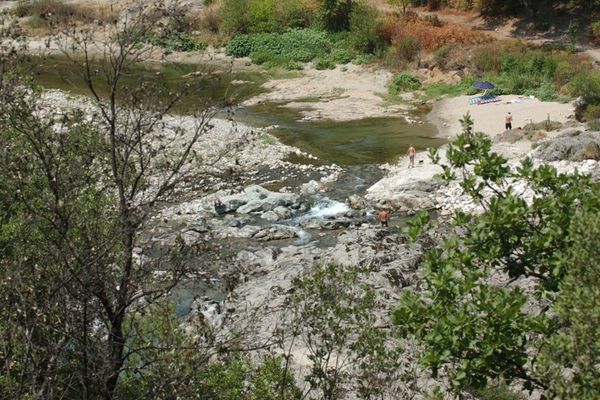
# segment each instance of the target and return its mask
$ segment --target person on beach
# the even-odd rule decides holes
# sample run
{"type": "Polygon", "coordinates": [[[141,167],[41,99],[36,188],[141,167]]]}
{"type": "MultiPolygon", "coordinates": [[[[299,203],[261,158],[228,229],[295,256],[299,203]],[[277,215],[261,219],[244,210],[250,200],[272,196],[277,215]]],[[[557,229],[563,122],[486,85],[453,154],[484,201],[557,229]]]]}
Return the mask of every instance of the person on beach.
{"type": "Polygon", "coordinates": [[[407,151],[409,158],[409,168],[413,168],[415,159],[416,150],[411,144],[407,151]]]}
{"type": "Polygon", "coordinates": [[[378,215],[378,218],[380,222],[382,228],[385,227],[387,228],[388,226],[389,213],[385,210],[381,210],[378,215]]]}
{"type": "Polygon", "coordinates": [[[505,130],[512,130],[512,122],[513,118],[510,111],[505,116],[505,130]]]}

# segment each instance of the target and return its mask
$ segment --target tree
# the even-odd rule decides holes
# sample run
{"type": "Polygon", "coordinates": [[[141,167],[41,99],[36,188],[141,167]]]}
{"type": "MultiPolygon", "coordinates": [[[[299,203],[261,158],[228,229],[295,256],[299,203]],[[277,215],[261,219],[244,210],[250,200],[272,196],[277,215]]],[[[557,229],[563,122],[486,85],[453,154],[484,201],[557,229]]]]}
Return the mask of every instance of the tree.
{"type": "Polygon", "coordinates": [[[402,9],[402,14],[406,15],[407,9],[411,4],[413,2],[410,0],[388,0],[388,3],[391,5],[402,9]]]}
{"type": "MultiPolygon", "coordinates": [[[[576,240],[582,222],[580,213],[586,209],[585,217],[597,219],[600,208],[600,187],[587,176],[558,174],[554,168],[544,165],[534,168],[531,159],[524,159],[516,170],[511,169],[504,158],[492,152],[490,139],[480,132],[470,135],[463,133],[447,149],[448,165],[443,165],[443,178],[448,182],[455,180],[458,171],[463,176],[459,184],[483,212],[478,215],[467,215],[459,211],[449,226],[455,234],[449,235],[442,246],[427,253],[421,265],[425,289],[421,293],[409,292],[404,294],[394,316],[395,322],[406,336],[415,336],[424,347],[422,362],[435,376],[441,371],[449,377],[452,389],[457,393],[468,388],[482,388],[491,380],[520,381],[528,389],[538,388],[550,394],[555,383],[538,372],[540,350],[562,336],[555,336],[560,327],[547,311],[553,305],[560,314],[564,301],[555,301],[562,296],[576,300],[566,290],[577,258],[573,259],[576,240]],[[516,181],[525,182],[529,189],[527,198],[512,188],[516,181]]],[[[571,370],[575,381],[584,380],[587,388],[595,386],[588,381],[589,366],[598,364],[597,354],[592,353],[587,368],[571,370]]],[[[594,296],[599,284],[586,279],[583,296],[594,296]]],[[[465,132],[471,131],[473,121],[465,117],[462,122],[465,132]]],[[[411,227],[422,226],[425,219],[422,215],[411,227]]],[[[592,330],[592,321],[575,319],[592,330]]],[[[439,163],[440,159],[435,150],[431,155],[434,162],[439,163]]],[[[565,369],[576,360],[572,359],[561,366],[565,369]]]]}
{"type": "Polygon", "coordinates": [[[352,387],[361,398],[367,399],[380,397],[385,390],[386,384],[398,366],[398,349],[394,347],[387,329],[378,327],[376,317],[372,312],[376,299],[374,290],[360,281],[360,277],[367,272],[353,267],[330,264],[328,265],[315,265],[314,269],[295,279],[288,306],[294,317],[291,324],[295,336],[299,337],[306,348],[311,362],[311,370],[304,378],[309,383],[308,394],[319,392],[317,399],[335,399],[344,398],[344,391],[354,379],[352,387]]]}
{"type": "Polygon", "coordinates": [[[354,0],[318,0],[319,11],[319,15],[326,29],[333,31],[343,31],[348,29],[350,25],[350,18],[352,10],[354,6],[354,0]]]}
{"type": "MultiPolygon", "coordinates": [[[[217,110],[208,104],[199,104],[193,127],[185,129],[173,127],[173,135],[159,140],[157,133],[165,126],[165,117],[190,86],[186,85],[173,94],[152,83],[141,82],[136,86],[124,87],[123,78],[134,63],[143,61],[150,48],[146,44],[156,28],[170,15],[162,1],[149,5],[142,2],[123,19],[111,25],[103,25],[101,33],[72,28],[63,38],[68,53],[79,66],[92,98],[90,102],[82,99],[83,111],[75,107],[53,116],[42,91],[3,61],[15,53],[2,51],[0,138],[5,145],[0,153],[0,194],[3,200],[0,206],[0,230],[2,307],[0,315],[2,384],[9,397],[52,398],[114,398],[119,382],[131,360],[156,351],[156,346],[135,345],[137,339],[150,333],[137,322],[147,309],[161,303],[188,272],[187,256],[196,250],[179,241],[158,257],[150,258],[143,255],[142,239],[150,218],[161,202],[168,199],[183,180],[191,179],[216,159],[202,159],[197,147],[198,140],[210,127],[209,122],[217,110]]],[[[135,365],[135,372],[141,375],[148,364],[135,365]]],[[[3,49],[12,39],[2,41],[3,49]]]]}

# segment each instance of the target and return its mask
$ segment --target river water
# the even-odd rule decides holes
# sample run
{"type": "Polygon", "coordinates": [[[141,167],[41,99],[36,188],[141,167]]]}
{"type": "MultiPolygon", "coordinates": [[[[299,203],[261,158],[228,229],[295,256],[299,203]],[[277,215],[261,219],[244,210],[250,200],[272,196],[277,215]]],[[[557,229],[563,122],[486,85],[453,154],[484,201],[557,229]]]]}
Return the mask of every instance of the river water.
{"type": "MultiPolygon", "coordinates": [[[[314,241],[320,246],[334,245],[338,232],[310,232],[301,228],[303,221],[316,218],[329,218],[347,213],[350,208],[343,202],[350,194],[362,194],[370,186],[383,177],[383,173],[379,166],[384,163],[394,163],[411,144],[419,150],[439,146],[445,142],[435,137],[436,129],[432,124],[409,124],[402,118],[371,118],[346,122],[324,121],[302,121],[302,109],[289,109],[282,103],[264,103],[249,107],[239,107],[240,103],[264,91],[261,86],[268,78],[265,73],[255,72],[228,73],[210,66],[182,64],[138,65],[128,67],[123,81],[125,89],[142,84],[151,84],[156,86],[158,92],[176,92],[182,83],[193,82],[192,90],[182,98],[174,112],[182,115],[190,114],[206,104],[227,106],[232,112],[229,116],[242,123],[256,127],[277,126],[271,132],[284,143],[316,156],[318,160],[299,158],[293,161],[299,164],[308,163],[324,165],[334,163],[343,168],[339,178],[325,194],[317,194],[306,200],[313,206],[306,212],[281,223],[297,228],[298,239],[274,245],[301,244],[314,241]]],[[[88,90],[79,72],[81,68],[63,56],[29,57],[23,63],[33,71],[35,81],[46,88],[59,89],[78,94],[89,95],[88,90]]],[[[181,288],[175,293],[178,315],[186,315],[193,298],[202,295],[219,300],[222,294],[210,284],[195,285],[181,288]]],[[[296,187],[320,176],[296,176],[280,185],[296,187]]],[[[396,216],[391,221],[392,226],[402,224],[403,218],[396,216]]],[[[107,86],[98,85],[97,89],[100,95],[107,94],[107,86]]],[[[103,73],[102,67],[97,65],[94,72],[101,78],[103,73]]],[[[272,178],[278,172],[266,171],[272,178]]],[[[306,99],[309,108],[311,99],[306,99]]],[[[253,223],[261,224],[258,218],[253,223]]],[[[278,187],[267,187],[272,190],[278,187]]]]}

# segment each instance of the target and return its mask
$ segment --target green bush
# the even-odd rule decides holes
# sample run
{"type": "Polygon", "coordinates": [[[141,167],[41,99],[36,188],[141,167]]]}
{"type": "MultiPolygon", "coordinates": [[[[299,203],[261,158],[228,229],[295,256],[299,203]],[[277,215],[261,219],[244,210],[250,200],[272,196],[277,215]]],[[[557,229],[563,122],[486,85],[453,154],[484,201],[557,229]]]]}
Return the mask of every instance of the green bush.
{"type": "MultiPolygon", "coordinates": [[[[263,60],[267,58],[266,53],[270,53],[272,57],[279,56],[291,61],[300,62],[308,62],[321,55],[328,54],[331,50],[333,44],[326,32],[309,29],[302,30],[298,29],[293,29],[281,34],[255,34],[239,35],[233,38],[227,45],[225,50],[227,55],[238,57],[249,56],[260,51],[260,54],[255,55],[256,59],[263,60]]],[[[344,58],[349,58],[349,56],[343,56],[340,51],[335,57],[344,58]]]]}
{"type": "Polygon", "coordinates": [[[587,73],[580,73],[574,76],[569,83],[569,86],[571,94],[576,97],[581,97],[586,104],[600,104],[600,71],[591,71],[587,73]]]}
{"type": "Polygon", "coordinates": [[[222,27],[224,31],[235,34],[244,33],[280,33],[290,28],[305,28],[311,25],[314,18],[314,12],[309,6],[307,0],[225,0],[221,11],[222,27]]]}
{"type": "Polygon", "coordinates": [[[448,59],[452,50],[453,46],[450,44],[446,44],[435,50],[434,55],[434,59],[441,69],[445,69],[447,67],[448,59]]]}
{"type": "Polygon", "coordinates": [[[317,70],[333,69],[335,68],[335,64],[330,58],[324,57],[326,58],[319,58],[315,59],[314,66],[317,70]]]}
{"type": "Polygon", "coordinates": [[[374,57],[372,55],[364,54],[358,54],[356,57],[351,60],[351,63],[356,65],[360,65],[367,64],[371,62],[372,62],[374,57]]]}
{"type": "Polygon", "coordinates": [[[207,44],[206,43],[194,37],[186,32],[178,32],[165,37],[155,36],[149,40],[152,45],[164,48],[169,51],[187,52],[196,51],[201,51],[207,48],[207,44]]]}
{"type": "Polygon", "coordinates": [[[248,31],[249,22],[247,13],[248,5],[248,0],[224,0],[221,10],[221,21],[222,19],[221,27],[223,31],[231,33],[247,33],[248,31]]]}
{"type": "Polygon", "coordinates": [[[264,49],[260,49],[251,53],[250,56],[252,63],[259,65],[260,65],[273,60],[274,56],[273,53],[268,50],[264,49]]]}
{"type": "Polygon", "coordinates": [[[590,39],[594,42],[599,43],[600,41],[600,21],[594,21],[590,26],[590,39]]]}
{"type": "Polygon", "coordinates": [[[474,54],[473,60],[474,68],[481,73],[500,72],[501,68],[502,58],[501,52],[489,48],[485,48],[478,51],[474,54]]]}
{"type": "Polygon", "coordinates": [[[393,80],[388,86],[388,92],[393,95],[395,95],[401,92],[420,89],[421,83],[419,79],[415,76],[407,72],[403,72],[394,76],[393,80]]]}
{"type": "Polygon", "coordinates": [[[407,61],[413,61],[418,55],[420,51],[420,43],[418,39],[414,37],[410,36],[403,36],[397,43],[395,48],[397,56],[402,60],[407,61]]]}
{"type": "Polygon", "coordinates": [[[374,6],[362,2],[355,5],[350,17],[350,31],[348,39],[350,46],[357,51],[362,53],[371,54],[385,47],[386,43],[381,34],[382,24],[379,11],[374,6]]]}
{"type": "Polygon", "coordinates": [[[593,131],[600,131],[600,119],[595,119],[590,121],[589,120],[588,125],[589,129],[593,131]]]}
{"type": "Polygon", "coordinates": [[[588,104],[584,112],[584,117],[586,121],[591,121],[600,118],[600,104],[588,104]]]}
{"type": "Polygon", "coordinates": [[[351,54],[347,49],[343,48],[335,48],[331,51],[330,55],[331,59],[337,64],[346,64],[351,62],[353,58],[351,54]]]}
{"type": "Polygon", "coordinates": [[[259,42],[255,35],[237,35],[231,40],[230,40],[225,49],[225,53],[230,56],[237,57],[247,57],[253,52],[258,50],[258,44],[259,42]]]}
{"type": "Polygon", "coordinates": [[[348,30],[350,23],[350,18],[354,3],[354,0],[316,0],[318,7],[318,17],[323,27],[330,31],[336,32],[348,30]]]}

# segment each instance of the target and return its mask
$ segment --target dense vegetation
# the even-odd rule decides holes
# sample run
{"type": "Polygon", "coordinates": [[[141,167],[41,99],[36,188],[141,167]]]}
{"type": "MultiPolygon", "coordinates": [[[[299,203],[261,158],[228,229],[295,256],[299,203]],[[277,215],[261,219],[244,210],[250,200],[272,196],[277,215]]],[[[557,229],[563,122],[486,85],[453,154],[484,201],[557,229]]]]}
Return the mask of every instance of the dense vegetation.
{"type": "MultiPolygon", "coordinates": [[[[586,176],[557,174],[555,168],[545,165],[535,168],[530,159],[525,159],[516,170],[511,170],[502,156],[490,152],[491,142],[483,133],[471,133],[472,123],[468,115],[463,120],[465,132],[454,141],[447,151],[449,165],[443,165],[445,181],[454,180],[459,171],[463,176],[461,186],[484,211],[479,215],[468,215],[457,211],[453,221],[453,230],[461,233],[447,236],[443,246],[427,253],[421,265],[424,284],[421,293],[405,292],[394,317],[404,335],[417,337],[424,347],[422,362],[435,376],[442,371],[449,374],[452,389],[457,393],[469,388],[482,388],[490,381],[520,381],[525,388],[542,390],[547,398],[592,399],[600,394],[597,366],[600,355],[600,336],[594,328],[598,321],[598,303],[600,296],[596,259],[600,245],[597,226],[588,224],[600,218],[600,185],[586,176]],[[527,182],[533,197],[529,202],[510,187],[517,181],[527,182]],[[580,307],[585,303],[592,308],[580,307]]],[[[411,228],[414,234],[428,219],[423,215],[413,221],[411,228]]],[[[433,162],[440,162],[436,152],[431,152],[433,162]]]]}
{"type": "MultiPolygon", "coordinates": [[[[138,26],[115,32],[105,54],[103,77],[85,64],[80,70],[94,95],[97,79],[106,79],[113,97],[106,102],[97,97],[93,107],[101,122],[90,123],[79,110],[59,116],[39,112],[43,94],[16,65],[16,28],[0,23],[0,138],[3,145],[0,156],[0,397],[22,399],[110,399],[157,398],[260,399],[343,398],[348,387],[363,399],[380,398],[394,378],[412,386],[419,377],[401,372],[405,340],[415,340],[421,350],[421,365],[448,387],[432,390],[431,397],[474,395],[482,399],[518,399],[512,389],[536,390],[546,398],[593,399],[600,397],[600,306],[600,225],[600,186],[588,176],[559,174],[550,166],[535,167],[529,158],[513,169],[502,156],[490,152],[491,142],[484,134],[472,132],[472,120],[463,118],[465,132],[449,146],[443,180],[457,180],[483,211],[477,215],[456,214],[445,228],[443,242],[426,253],[418,265],[424,283],[415,292],[405,291],[393,313],[394,327],[381,327],[371,311],[377,305],[377,291],[365,282],[369,269],[319,264],[294,280],[286,302],[285,327],[256,356],[237,338],[215,345],[213,334],[198,324],[183,329],[168,300],[171,289],[190,271],[185,258],[197,250],[180,241],[156,260],[141,262],[134,250],[157,201],[168,199],[192,158],[189,150],[206,126],[201,124],[192,139],[170,153],[151,140],[153,130],[178,99],[151,85],[122,90],[122,67],[136,60],[148,43],[179,51],[201,49],[205,43],[190,33],[193,25],[183,13],[141,13],[138,26]],[[290,369],[291,351],[283,346],[289,336],[305,344],[312,367],[299,384],[290,369]],[[531,196],[527,201],[512,188],[516,182],[526,182],[531,196]]],[[[582,118],[600,118],[600,74],[585,60],[569,51],[533,48],[517,43],[487,45],[488,37],[437,34],[459,31],[438,21],[399,16],[388,21],[369,6],[348,1],[319,1],[317,5],[292,0],[281,2],[226,0],[220,17],[233,36],[226,49],[233,56],[249,56],[256,64],[297,68],[310,59],[323,69],[369,55],[408,70],[424,50],[433,51],[438,66],[449,69],[468,62],[473,74],[459,85],[424,88],[434,94],[466,92],[476,77],[497,82],[497,93],[533,94],[544,99],[580,96],[582,118]],[[470,52],[461,52],[458,45],[474,45],[470,52]],[[392,27],[399,21],[407,22],[402,28],[392,27]]],[[[42,9],[42,1],[20,5],[16,12],[58,23],[57,15],[69,15],[68,24],[84,23],[87,17],[68,8],[42,9]]],[[[416,76],[404,70],[389,85],[393,94],[423,86],[416,76]]],[[[408,235],[415,239],[432,223],[423,213],[411,221],[408,235]]],[[[479,2],[478,5],[510,11],[509,3],[533,9],[532,2],[479,2]]],[[[580,1],[580,7],[593,7],[594,1],[580,1]]],[[[432,9],[443,2],[427,1],[432,9]]]]}

